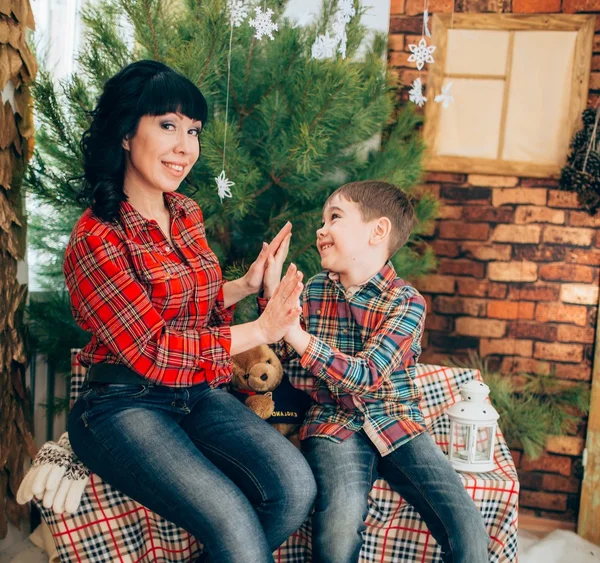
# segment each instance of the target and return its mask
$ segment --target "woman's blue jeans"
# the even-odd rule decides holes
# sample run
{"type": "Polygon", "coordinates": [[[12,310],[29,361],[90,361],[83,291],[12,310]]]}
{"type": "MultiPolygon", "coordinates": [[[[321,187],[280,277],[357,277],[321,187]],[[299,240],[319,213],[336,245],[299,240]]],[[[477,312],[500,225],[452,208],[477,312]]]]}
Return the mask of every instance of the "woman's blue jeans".
{"type": "Polygon", "coordinates": [[[203,544],[210,563],[260,563],[273,561],[272,552],[300,527],[311,509],[316,493],[314,478],[302,454],[287,440],[227,392],[203,384],[187,388],[173,388],[155,385],[110,385],[85,389],[76,402],[69,416],[68,430],[73,450],[88,468],[114,487],[158,514],[188,531],[203,544]]]}
{"type": "Polygon", "coordinates": [[[387,456],[382,457],[363,433],[359,432],[339,443],[323,438],[310,438],[303,443],[303,449],[316,477],[318,492],[313,518],[313,563],[357,563],[363,541],[362,533],[366,528],[364,521],[367,514],[367,498],[375,480],[380,476],[397,492],[417,510],[442,549],[442,558],[445,563],[487,563],[489,537],[485,529],[482,516],[455,471],[427,432],[420,434],[387,456]]]}

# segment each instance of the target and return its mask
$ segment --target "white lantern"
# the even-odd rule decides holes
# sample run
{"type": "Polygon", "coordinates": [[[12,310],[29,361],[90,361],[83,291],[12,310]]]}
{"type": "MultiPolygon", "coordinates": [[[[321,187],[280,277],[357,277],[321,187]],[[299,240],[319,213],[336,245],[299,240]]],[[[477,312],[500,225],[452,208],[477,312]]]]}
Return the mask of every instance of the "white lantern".
{"type": "Polygon", "coordinates": [[[456,470],[470,472],[484,472],[495,469],[494,457],[494,451],[497,422],[499,415],[490,403],[485,400],[489,394],[489,387],[480,381],[472,380],[461,387],[460,392],[462,400],[457,402],[448,409],[447,413],[450,420],[450,436],[448,456],[450,462],[456,470]]]}

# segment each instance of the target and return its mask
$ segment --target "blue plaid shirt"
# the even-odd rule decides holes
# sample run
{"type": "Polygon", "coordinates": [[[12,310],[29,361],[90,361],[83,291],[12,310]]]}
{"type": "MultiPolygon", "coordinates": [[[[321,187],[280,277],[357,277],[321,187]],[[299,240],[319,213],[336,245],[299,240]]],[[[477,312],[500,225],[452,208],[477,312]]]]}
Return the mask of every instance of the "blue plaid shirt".
{"type": "MultiPolygon", "coordinates": [[[[415,288],[397,276],[390,261],[378,273],[353,292],[345,291],[336,274],[321,272],[308,281],[302,296],[302,325],[311,336],[309,347],[300,359],[290,346],[282,342],[277,345],[278,352],[291,379],[296,381],[302,376],[312,380],[311,396],[314,402],[307,415],[300,434],[301,439],[318,436],[340,442],[362,428],[382,455],[387,455],[425,430],[419,405],[420,392],[414,380],[416,363],[421,352],[421,342],[426,310],[425,301],[415,288]]],[[[260,299],[259,306],[263,308],[267,301],[260,299]]]]}

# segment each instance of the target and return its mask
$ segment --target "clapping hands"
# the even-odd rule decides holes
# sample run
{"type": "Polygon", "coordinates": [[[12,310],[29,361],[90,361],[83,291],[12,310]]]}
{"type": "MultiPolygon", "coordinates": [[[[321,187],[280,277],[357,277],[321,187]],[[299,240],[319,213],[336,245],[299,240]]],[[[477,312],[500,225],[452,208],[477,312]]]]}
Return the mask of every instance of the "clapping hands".
{"type": "Polygon", "coordinates": [[[285,276],[275,290],[263,313],[257,321],[264,338],[267,343],[272,343],[280,341],[293,326],[298,325],[301,309],[299,305],[299,299],[303,289],[302,279],[303,275],[293,263],[288,268],[285,276]]]}
{"type": "MultiPolygon", "coordinates": [[[[288,253],[291,236],[292,224],[288,221],[268,246],[265,242],[257,258],[250,267],[244,278],[245,283],[249,294],[257,293],[265,283],[269,282],[269,286],[273,292],[281,277],[283,264],[288,253]]],[[[272,297],[272,292],[265,297],[272,297]]]]}

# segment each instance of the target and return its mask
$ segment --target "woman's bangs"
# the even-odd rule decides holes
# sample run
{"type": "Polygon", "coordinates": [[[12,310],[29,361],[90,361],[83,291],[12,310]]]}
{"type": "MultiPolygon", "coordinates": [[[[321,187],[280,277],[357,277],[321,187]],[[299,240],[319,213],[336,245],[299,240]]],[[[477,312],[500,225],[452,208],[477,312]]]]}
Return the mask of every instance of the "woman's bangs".
{"type": "Polygon", "coordinates": [[[139,115],[163,115],[169,113],[179,113],[192,119],[201,121],[204,129],[208,112],[207,103],[201,92],[193,83],[183,76],[176,73],[166,73],[158,75],[151,79],[141,94],[138,104],[139,115]]]}

